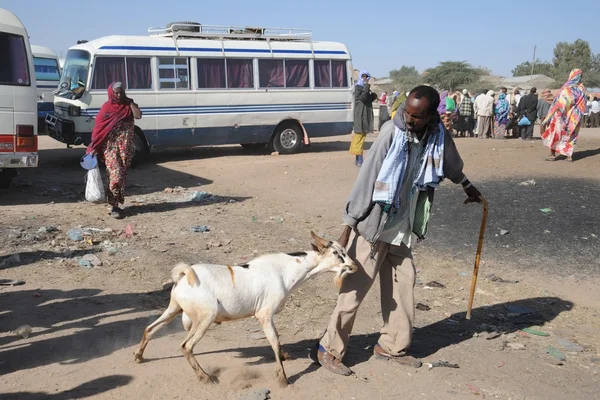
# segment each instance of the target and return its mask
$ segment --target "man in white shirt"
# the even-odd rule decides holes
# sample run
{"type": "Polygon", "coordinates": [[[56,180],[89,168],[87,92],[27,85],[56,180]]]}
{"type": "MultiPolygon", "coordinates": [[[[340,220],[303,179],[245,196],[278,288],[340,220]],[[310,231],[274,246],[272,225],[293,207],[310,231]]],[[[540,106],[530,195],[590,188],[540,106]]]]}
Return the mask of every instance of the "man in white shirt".
{"type": "Polygon", "coordinates": [[[477,134],[479,138],[488,138],[492,136],[492,122],[494,98],[495,92],[491,90],[486,93],[478,96],[475,102],[475,108],[477,116],[477,134]]]}
{"type": "Polygon", "coordinates": [[[593,101],[591,103],[591,114],[592,128],[600,127],[600,103],[598,98],[594,97],[593,101]]]}

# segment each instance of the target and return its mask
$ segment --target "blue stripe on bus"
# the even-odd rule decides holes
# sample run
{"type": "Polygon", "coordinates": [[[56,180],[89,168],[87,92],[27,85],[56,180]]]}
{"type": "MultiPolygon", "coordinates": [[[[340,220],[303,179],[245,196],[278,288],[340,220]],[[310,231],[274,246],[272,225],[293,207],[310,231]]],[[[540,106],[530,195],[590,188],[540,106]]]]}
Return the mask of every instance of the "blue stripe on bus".
{"type": "MultiPolygon", "coordinates": [[[[194,115],[216,114],[239,113],[254,113],[277,112],[295,112],[318,111],[346,111],[351,109],[351,103],[323,103],[319,104],[299,104],[265,105],[216,106],[185,106],[157,107],[140,108],[145,116],[194,115]]],[[[92,109],[84,109],[80,111],[83,116],[96,116],[100,109],[96,108],[92,109]]],[[[69,106],[56,106],[57,109],[68,112],[69,106]]]]}
{"type": "Polygon", "coordinates": [[[49,85],[36,85],[37,88],[50,89],[56,89],[58,88],[58,84],[53,86],[49,85]]]}
{"type": "MultiPolygon", "coordinates": [[[[179,47],[179,49],[172,47],[146,46],[114,46],[108,45],[99,47],[100,50],[118,50],[141,51],[171,51],[175,52],[179,50],[181,52],[215,52],[219,53],[224,50],[220,48],[186,47],[179,47]]],[[[270,49],[261,49],[225,48],[224,52],[243,53],[271,53],[270,49]]],[[[274,49],[271,51],[278,54],[312,54],[312,50],[274,49]]],[[[314,50],[314,54],[331,55],[346,55],[348,52],[341,50],[314,50]]]]}

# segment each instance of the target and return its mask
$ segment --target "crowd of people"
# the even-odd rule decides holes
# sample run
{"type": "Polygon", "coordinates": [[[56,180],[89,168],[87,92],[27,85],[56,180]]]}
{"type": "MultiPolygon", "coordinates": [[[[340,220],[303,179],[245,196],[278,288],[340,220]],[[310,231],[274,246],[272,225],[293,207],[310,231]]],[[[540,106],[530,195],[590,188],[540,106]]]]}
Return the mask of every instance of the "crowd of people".
{"type": "MultiPolygon", "coordinates": [[[[437,110],[443,125],[454,137],[474,137],[484,139],[490,138],[497,139],[520,138],[525,141],[533,139],[535,123],[539,120],[541,136],[544,144],[550,148],[550,155],[546,160],[553,161],[560,159],[556,153],[571,161],[578,134],[581,127],[600,127],[600,99],[587,95],[585,87],[581,83],[582,71],[576,68],[555,97],[549,89],[543,90],[539,96],[536,88],[532,87],[524,96],[517,87],[509,94],[507,88],[501,87],[498,94],[493,90],[484,90],[479,93],[472,93],[466,89],[453,91],[439,90],[440,101],[437,110]]],[[[373,131],[373,104],[378,98],[377,94],[372,92],[369,84],[370,76],[367,71],[362,71],[356,84],[355,99],[354,132],[350,152],[356,156],[355,165],[360,167],[363,162],[363,147],[366,134],[373,131]]],[[[390,97],[384,92],[378,100],[387,107],[386,119],[394,119],[397,111],[409,95],[395,90],[390,97]]]]}

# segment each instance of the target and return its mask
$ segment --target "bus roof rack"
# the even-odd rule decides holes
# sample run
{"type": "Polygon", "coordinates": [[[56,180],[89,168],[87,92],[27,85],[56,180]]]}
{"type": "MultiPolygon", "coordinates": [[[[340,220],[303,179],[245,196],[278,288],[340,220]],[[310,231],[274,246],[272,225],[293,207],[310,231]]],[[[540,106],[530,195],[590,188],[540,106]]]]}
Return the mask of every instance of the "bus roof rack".
{"type": "Polygon", "coordinates": [[[265,28],[257,27],[204,25],[193,22],[175,22],[169,24],[165,27],[152,27],[148,29],[148,35],[153,36],[170,37],[177,38],[222,39],[253,40],[304,41],[312,41],[312,32],[304,29],[286,28],[265,28]]]}

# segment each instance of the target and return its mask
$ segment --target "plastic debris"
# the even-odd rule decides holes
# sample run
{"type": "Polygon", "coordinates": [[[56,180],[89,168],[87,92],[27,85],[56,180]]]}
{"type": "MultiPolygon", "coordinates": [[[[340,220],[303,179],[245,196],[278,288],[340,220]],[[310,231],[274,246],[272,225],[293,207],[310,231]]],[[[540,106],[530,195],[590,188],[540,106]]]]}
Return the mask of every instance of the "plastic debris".
{"type": "Polygon", "coordinates": [[[194,226],[190,229],[194,232],[197,233],[205,233],[210,232],[210,227],[206,225],[202,225],[200,226],[194,226]]]}
{"type": "Polygon", "coordinates": [[[446,288],[446,286],[436,281],[431,281],[425,285],[425,288],[446,288]]]}
{"type": "Polygon", "coordinates": [[[93,254],[87,254],[83,256],[82,260],[84,260],[89,261],[92,265],[93,266],[97,267],[98,266],[102,266],[102,262],[98,257],[93,254]]]}
{"type": "Polygon", "coordinates": [[[131,238],[134,236],[133,227],[130,225],[132,224],[128,224],[123,231],[122,235],[126,238],[131,238]]]}
{"type": "Polygon", "coordinates": [[[82,259],[78,261],[78,264],[82,267],[89,268],[87,269],[91,269],[93,268],[93,264],[88,260],[82,259]]]}
{"type": "Polygon", "coordinates": [[[458,276],[467,277],[470,275],[469,272],[460,272],[459,271],[458,276]]]}
{"type": "Polygon", "coordinates": [[[505,362],[504,361],[500,361],[498,366],[496,367],[498,368],[502,368],[505,364],[505,362]]]}
{"type": "Polygon", "coordinates": [[[472,394],[481,396],[479,395],[483,394],[481,393],[481,389],[474,385],[469,383],[466,384],[466,385],[469,390],[470,390],[472,394]]]}
{"type": "Polygon", "coordinates": [[[486,336],[486,340],[492,340],[497,338],[501,336],[502,334],[502,333],[498,331],[494,331],[487,334],[489,335],[486,336]]]}
{"type": "Polygon", "coordinates": [[[25,283],[25,281],[21,280],[15,280],[3,279],[1,280],[0,281],[0,286],[17,286],[24,285],[25,283]]]}
{"type": "Polygon", "coordinates": [[[202,201],[209,197],[210,195],[209,193],[202,191],[196,191],[194,192],[193,192],[191,197],[191,201],[196,201],[194,202],[202,201]]]}
{"type": "Polygon", "coordinates": [[[561,352],[559,350],[552,346],[547,346],[546,350],[547,354],[548,354],[552,356],[558,360],[562,362],[562,361],[566,361],[566,356],[561,352]]]}
{"type": "Polygon", "coordinates": [[[534,186],[536,185],[536,181],[533,179],[532,179],[522,182],[519,183],[519,186],[534,186]]]}
{"type": "Polygon", "coordinates": [[[500,235],[502,235],[503,236],[508,234],[510,232],[507,230],[501,229],[500,231],[500,235]]]}
{"type": "Polygon", "coordinates": [[[32,327],[28,325],[23,325],[11,332],[19,336],[20,336],[24,339],[27,339],[30,335],[32,332],[32,327]]]}
{"type": "Polygon", "coordinates": [[[541,208],[540,211],[544,213],[551,213],[554,211],[550,208],[541,208]]]}
{"type": "Polygon", "coordinates": [[[459,365],[457,364],[451,363],[447,361],[443,360],[438,361],[433,363],[427,363],[428,369],[430,370],[433,368],[440,367],[455,368],[459,368],[459,365]]]}
{"type": "Polygon", "coordinates": [[[579,352],[583,352],[585,350],[583,346],[577,344],[565,339],[558,339],[557,341],[560,345],[562,347],[568,352],[579,353],[579,352]]]}
{"type": "Polygon", "coordinates": [[[546,337],[550,336],[550,334],[533,328],[525,327],[527,328],[523,328],[520,330],[529,334],[537,336],[546,337]]]}
{"type": "Polygon", "coordinates": [[[281,154],[279,152],[275,151],[276,152],[272,152],[271,155],[272,156],[278,156],[281,154]]]}
{"type": "Polygon", "coordinates": [[[416,305],[416,309],[422,311],[427,311],[431,310],[431,307],[425,304],[421,303],[417,303],[416,305]]]}
{"type": "Polygon", "coordinates": [[[73,229],[69,230],[67,234],[70,239],[74,241],[82,241],[83,239],[83,233],[82,229],[76,228],[77,229],[73,229]]]}

